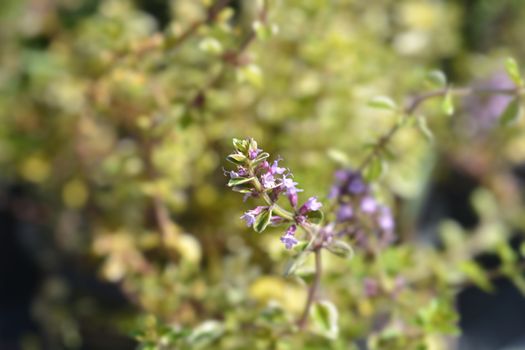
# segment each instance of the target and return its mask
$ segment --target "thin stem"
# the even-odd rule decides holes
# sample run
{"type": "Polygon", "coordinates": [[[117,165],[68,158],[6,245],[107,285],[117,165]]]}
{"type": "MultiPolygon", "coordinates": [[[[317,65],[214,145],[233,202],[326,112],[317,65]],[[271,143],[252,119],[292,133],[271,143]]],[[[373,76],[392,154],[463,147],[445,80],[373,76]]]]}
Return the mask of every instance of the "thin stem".
{"type": "Polygon", "coordinates": [[[402,112],[403,117],[402,120],[392,126],[379,140],[373,147],[370,153],[367,155],[359,166],[358,169],[362,171],[385,147],[399,130],[406,120],[412,117],[420,106],[424,104],[426,101],[436,97],[441,97],[450,94],[454,96],[465,96],[473,94],[493,94],[517,96],[523,94],[525,90],[519,87],[513,88],[495,89],[497,88],[479,88],[469,87],[451,88],[447,87],[442,89],[428,92],[413,97],[406,105],[402,112]]]}
{"type": "Polygon", "coordinates": [[[318,288],[319,290],[322,271],[321,252],[320,247],[316,247],[314,251],[315,257],[315,272],[314,279],[308,290],[307,300],[302,314],[297,324],[301,330],[304,330],[307,324],[307,323],[311,308],[317,296],[318,288]]]}
{"type": "MultiPolygon", "coordinates": [[[[166,249],[168,241],[173,238],[176,234],[173,223],[170,217],[169,210],[166,204],[163,200],[161,196],[155,193],[152,199],[152,206],[154,217],[154,223],[160,234],[162,244],[163,244],[166,249]]],[[[147,138],[141,140],[143,153],[142,156],[145,166],[145,176],[150,181],[154,181],[158,179],[159,175],[157,170],[153,162],[152,151],[154,144],[154,140],[147,138]]],[[[174,255],[172,251],[168,249],[167,252],[170,257],[174,258],[174,255]]]]}

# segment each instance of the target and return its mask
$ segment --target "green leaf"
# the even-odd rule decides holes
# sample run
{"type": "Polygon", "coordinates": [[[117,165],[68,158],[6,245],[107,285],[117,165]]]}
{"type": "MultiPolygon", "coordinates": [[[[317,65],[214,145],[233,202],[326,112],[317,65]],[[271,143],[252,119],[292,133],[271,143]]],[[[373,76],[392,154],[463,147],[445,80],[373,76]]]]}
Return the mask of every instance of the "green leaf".
{"type": "Polygon", "coordinates": [[[312,251],[308,249],[311,245],[313,241],[313,239],[308,242],[301,242],[297,244],[293,249],[298,253],[286,262],[284,276],[287,277],[293,275],[297,270],[299,268],[305,263],[307,258],[312,251]]]}
{"type": "Polygon", "coordinates": [[[248,188],[240,187],[232,187],[232,191],[245,194],[250,193],[252,193],[252,189],[248,188]]]}
{"type": "Polygon", "coordinates": [[[350,164],[350,160],[348,159],[348,155],[344,152],[340,150],[332,148],[327,151],[327,156],[333,161],[338,164],[342,166],[348,167],[350,164]]]}
{"type": "Polygon", "coordinates": [[[246,178],[242,177],[236,177],[238,178],[233,178],[229,180],[228,185],[230,187],[236,186],[247,183],[253,180],[255,178],[253,177],[246,178]]]}
{"type": "Polygon", "coordinates": [[[510,57],[506,59],[505,64],[505,69],[508,75],[511,79],[517,86],[521,86],[523,85],[523,81],[520,72],[519,66],[515,59],[514,59],[510,57]]]}
{"type": "Polygon", "coordinates": [[[233,145],[236,151],[240,152],[241,153],[245,153],[248,149],[248,144],[247,140],[242,140],[235,138],[233,138],[233,145]]]}
{"type": "Polygon", "coordinates": [[[272,211],[271,209],[266,209],[260,214],[259,214],[254,223],[253,227],[256,232],[260,233],[264,231],[270,222],[272,211]]]}
{"type": "Polygon", "coordinates": [[[252,27],[257,36],[257,38],[264,41],[271,37],[273,35],[277,34],[279,28],[275,25],[269,25],[260,21],[257,20],[253,22],[252,27]]]}
{"type": "Polygon", "coordinates": [[[510,245],[511,244],[504,242],[506,243],[502,243],[498,244],[497,251],[498,255],[504,266],[512,266],[512,268],[514,264],[518,259],[519,258],[517,254],[510,245]]]}
{"type": "Polygon", "coordinates": [[[322,222],[324,218],[324,215],[322,211],[316,210],[318,211],[311,211],[306,214],[306,215],[308,219],[311,223],[318,224],[322,222]]]}
{"type": "Polygon", "coordinates": [[[311,252],[312,251],[304,251],[293,257],[288,260],[285,266],[284,272],[284,276],[287,277],[292,275],[302,266],[303,266],[311,252]]]}
{"type": "Polygon", "coordinates": [[[335,255],[346,259],[350,259],[354,256],[354,252],[351,246],[345,242],[341,240],[336,239],[331,242],[327,247],[328,251],[335,255]]]}
{"type": "Polygon", "coordinates": [[[432,85],[438,87],[445,87],[447,83],[447,79],[445,74],[442,71],[438,70],[431,70],[427,75],[426,80],[432,85]]]}
{"type": "Polygon", "coordinates": [[[270,156],[269,153],[265,152],[261,152],[253,161],[254,166],[255,165],[266,159],[270,156]]]}
{"type": "Polygon", "coordinates": [[[207,53],[209,53],[215,55],[219,55],[223,52],[223,48],[221,44],[217,39],[210,37],[206,38],[204,38],[199,44],[199,49],[207,53]]]}
{"type": "Polygon", "coordinates": [[[258,149],[258,145],[255,139],[251,138],[249,140],[249,145],[248,147],[249,151],[254,151],[258,149]]]}
{"type": "Polygon", "coordinates": [[[485,271],[474,261],[466,261],[460,265],[460,270],[473,282],[480,288],[485,291],[489,292],[493,290],[493,286],[485,271]]]}
{"type": "Polygon", "coordinates": [[[452,302],[441,299],[433,299],[428,305],[418,311],[417,322],[423,327],[428,334],[446,334],[457,335],[459,332],[457,325],[458,315],[455,310],[452,302]]]}
{"type": "Polygon", "coordinates": [[[379,97],[375,97],[368,102],[368,106],[379,109],[393,110],[397,110],[397,104],[390,98],[386,96],[377,96],[379,97]]]}
{"type": "Polygon", "coordinates": [[[510,124],[514,122],[519,118],[520,114],[520,102],[518,97],[516,97],[509,103],[500,117],[500,125],[505,126],[510,124]]]}
{"type": "Polygon", "coordinates": [[[252,63],[241,67],[237,71],[237,78],[239,82],[247,82],[257,88],[261,88],[263,85],[263,75],[262,71],[258,65],[252,63]]]}
{"type": "Polygon", "coordinates": [[[453,97],[449,89],[446,93],[441,106],[443,113],[444,113],[449,116],[453,115],[455,110],[454,105],[453,97]]]}
{"type": "Polygon", "coordinates": [[[425,117],[418,117],[417,120],[417,124],[416,124],[418,129],[421,133],[427,140],[429,142],[433,142],[434,138],[434,136],[432,132],[428,127],[427,122],[425,117]]]}
{"type": "Polygon", "coordinates": [[[209,348],[209,345],[216,340],[221,337],[224,332],[224,327],[222,323],[218,321],[214,320],[207,320],[196,327],[192,332],[187,338],[187,342],[188,342],[192,349],[200,349],[209,348]]]}
{"type": "Polygon", "coordinates": [[[377,179],[382,175],[383,169],[383,161],[379,156],[375,156],[370,162],[366,168],[364,172],[364,176],[367,181],[371,182],[377,179]]]}
{"type": "Polygon", "coordinates": [[[522,257],[525,257],[525,242],[523,242],[522,244],[521,242],[520,248],[520,252],[522,257]]]}
{"type": "Polygon", "coordinates": [[[312,307],[310,314],[316,330],[321,335],[330,339],[336,339],[339,333],[338,318],[338,312],[334,304],[328,301],[324,300],[315,303],[312,307]]]}
{"type": "Polygon", "coordinates": [[[242,165],[247,161],[247,157],[244,155],[239,153],[236,153],[228,155],[226,159],[230,162],[237,165],[242,165]]]}

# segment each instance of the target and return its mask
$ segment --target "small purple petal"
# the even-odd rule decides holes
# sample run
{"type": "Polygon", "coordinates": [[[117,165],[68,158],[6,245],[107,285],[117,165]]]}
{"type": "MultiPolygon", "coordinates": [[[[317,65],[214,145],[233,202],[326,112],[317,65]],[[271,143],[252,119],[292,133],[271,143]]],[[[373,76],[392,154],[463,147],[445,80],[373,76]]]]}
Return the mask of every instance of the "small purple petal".
{"type": "Polygon", "coordinates": [[[267,207],[263,206],[259,206],[254,209],[246,212],[240,217],[241,219],[245,220],[247,226],[249,227],[253,225],[255,221],[257,216],[267,207]]]}
{"type": "Polygon", "coordinates": [[[348,184],[347,188],[350,193],[356,195],[364,193],[366,190],[367,186],[359,174],[355,174],[351,179],[348,184]]]}
{"type": "Polygon", "coordinates": [[[287,195],[289,201],[292,207],[295,208],[297,206],[298,200],[298,196],[296,191],[290,191],[287,195]]]}
{"type": "Polygon", "coordinates": [[[351,219],[353,216],[353,210],[351,206],[347,204],[345,204],[340,207],[337,214],[337,220],[340,221],[345,221],[351,219]]]}
{"type": "Polygon", "coordinates": [[[378,207],[378,205],[375,199],[369,196],[362,198],[361,204],[360,206],[362,211],[366,213],[372,213],[376,211],[378,207]]]}
{"type": "Polygon", "coordinates": [[[266,173],[261,176],[261,180],[263,185],[263,187],[268,189],[273,188],[277,186],[275,180],[274,175],[269,172],[267,173],[266,173]]]}
{"type": "Polygon", "coordinates": [[[306,216],[302,215],[297,215],[295,218],[295,222],[296,220],[297,224],[302,225],[306,223],[306,216]]]}
{"type": "Polygon", "coordinates": [[[334,179],[335,177],[336,181],[341,182],[341,183],[347,181],[347,180],[351,174],[351,172],[347,170],[337,170],[334,174],[334,179]]]}
{"type": "Polygon", "coordinates": [[[364,290],[365,295],[369,297],[373,297],[377,295],[379,292],[379,286],[378,282],[374,279],[370,278],[365,278],[363,282],[364,290]]]}
{"type": "Polygon", "coordinates": [[[389,208],[382,206],[380,212],[380,214],[378,218],[378,223],[380,228],[386,231],[391,231],[395,228],[395,223],[391,212],[389,208]]]}
{"type": "Polygon", "coordinates": [[[248,154],[250,159],[252,160],[256,158],[261,151],[260,149],[256,149],[252,150],[249,150],[248,154]]]}
{"type": "Polygon", "coordinates": [[[273,174],[283,174],[286,170],[287,169],[278,166],[278,164],[279,160],[275,160],[270,168],[270,172],[273,174]]]}
{"type": "Polygon", "coordinates": [[[291,225],[283,236],[281,236],[280,241],[285,244],[286,249],[291,249],[295,245],[299,242],[298,241],[294,236],[295,232],[297,228],[296,225],[291,225]]]}
{"type": "Polygon", "coordinates": [[[280,238],[280,241],[285,244],[286,249],[292,249],[298,242],[298,240],[293,236],[285,235],[280,238]]]}
{"type": "Polygon", "coordinates": [[[329,199],[333,199],[341,195],[341,190],[339,186],[334,186],[336,185],[332,186],[328,196],[329,199]]]}
{"type": "Polygon", "coordinates": [[[306,202],[300,209],[301,214],[304,214],[310,211],[314,211],[318,210],[322,207],[322,203],[319,202],[316,197],[310,197],[306,202]]]}

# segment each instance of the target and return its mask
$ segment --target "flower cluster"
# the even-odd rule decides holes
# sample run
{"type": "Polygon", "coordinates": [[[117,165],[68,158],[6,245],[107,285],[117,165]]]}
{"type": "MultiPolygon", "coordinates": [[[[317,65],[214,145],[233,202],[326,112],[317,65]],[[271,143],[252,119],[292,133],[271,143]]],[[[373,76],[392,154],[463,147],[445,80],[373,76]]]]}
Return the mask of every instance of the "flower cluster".
{"type": "Polygon", "coordinates": [[[293,175],[290,170],[279,166],[279,162],[283,159],[278,158],[272,162],[268,160],[269,154],[259,149],[256,141],[252,139],[240,140],[234,138],[233,143],[235,152],[228,156],[227,160],[236,165],[236,169],[224,172],[229,178],[228,186],[233,190],[244,194],[246,199],[251,197],[261,199],[265,202],[265,205],[258,206],[245,212],[241,217],[249,227],[253,227],[256,232],[262,232],[269,225],[289,224],[289,226],[280,240],[288,250],[299,242],[295,235],[298,226],[308,226],[310,217],[314,212],[318,212],[323,205],[315,197],[311,197],[302,205],[298,207],[298,193],[304,191],[297,187],[298,183],[293,180],[293,175]],[[277,202],[282,197],[286,197],[293,211],[284,210],[277,202]]]}
{"type": "Polygon", "coordinates": [[[389,207],[379,203],[373,195],[369,185],[364,180],[360,172],[349,170],[340,170],[335,173],[335,181],[330,193],[329,197],[335,200],[337,204],[336,209],[336,217],[335,222],[340,228],[338,235],[347,235],[354,239],[357,244],[367,247],[370,246],[371,238],[375,237],[379,246],[385,246],[391,243],[396,239],[394,234],[395,224],[393,216],[389,207]],[[368,235],[371,231],[375,235],[368,235]]]}

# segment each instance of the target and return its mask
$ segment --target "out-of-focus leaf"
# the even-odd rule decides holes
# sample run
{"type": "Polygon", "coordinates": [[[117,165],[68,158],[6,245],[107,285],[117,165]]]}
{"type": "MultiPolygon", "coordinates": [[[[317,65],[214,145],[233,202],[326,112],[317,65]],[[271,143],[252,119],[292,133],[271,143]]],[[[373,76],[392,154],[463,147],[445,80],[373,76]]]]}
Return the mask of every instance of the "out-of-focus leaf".
{"type": "Polygon", "coordinates": [[[294,249],[297,253],[296,255],[289,259],[285,266],[284,276],[289,276],[293,274],[305,263],[307,258],[312,252],[312,251],[308,249],[312,241],[308,242],[301,242],[296,245],[294,249]]]}
{"type": "Polygon", "coordinates": [[[428,127],[427,122],[425,117],[418,117],[417,120],[417,125],[418,129],[421,133],[427,140],[429,142],[433,142],[434,140],[434,136],[432,132],[428,127]]]}
{"type": "Polygon", "coordinates": [[[247,82],[254,86],[258,88],[262,87],[263,83],[263,73],[258,65],[252,63],[245,66],[240,67],[237,71],[237,77],[240,82],[247,82]]]}
{"type": "Polygon", "coordinates": [[[505,69],[508,75],[511,79],[517,86],[521,86],[523,85],[523,81],[520,73],[520,69],[518,64],[516,60],[514,58],[510,57],[505,60],[505,69]]]}
{"type": "Polygon", "coordinates": [[[371,99],[368,103],[369,106],[375,108],[380,109],[393,110],[397,110],[397,105],[390,97],[384,96],[379,96],[371,99]]]}
{"type": "Polygon", "coordinates": [[[453,98],[452,94],[449,89],[449,91],[447,91],[442,102],[441,108],[442,108],[443,113],[444,113],[449,116],[453,115],[455,110],[453,98]]]}
{"type": "Polygon", "coordinates": [[[324,300],[315,303],[312,307],[311,312],[311,317],[314,324],[315,330],[320,334],[330,339],[336,339],[339,333],[338,318],[338,313],[337,309],[334,304],[329,301],[324,300]]]}
{"type": "Polygon", "coordinates": [[[324,215],[322,211],[317,210],[315,211],[311,211],[306,214],[308,218],[309,221],[315,224],[318,224],[322,222],[324,218],[324,215]]]}
{"type": "Polygon", "coordinates": [[[426,80],[432,85],[436,87],[445,87],[447,83],[447,78],[445,74],[440,70],[431,70],[427,75],[426,80]]]}
{"type": "Polygon", "coordinates": [[[354,252],[351,246],[347,243],[343,241],[338,239],[334,239],[327,247],[327,250],[331,252],[331,253],[335,255],[343,258],[350,259],[354,256],[354,252]]]}
{"type": "Polygon", "coordinates": [[[493,290],[493,286],[485,271],[476,263],[473,261],[466,261],[460,265],[460,270],[471,280],[479,287],[485,291],[489,292],[493,290]]]}
{"type": "Polygon", "coordinates": [[[336,163],[340,165],[345,167],[349,166],[350,162],[346,153],[342,151],[337,149],[332,148],[327,151],[327,156],[336,163]]]}
{"type": "Polygon", "coordinates": [[[199,325],[193,329],[192,333],[187,337],[187,341],[190,346],[192,346],[192,349],[202,349],[207,348],[216,340],[221,337],[224,332],[224,327],[222,323],[218,321],[214,320],[207,320],[199,325]]]}
{"type": "Polygon", "coordinates": [[[376,156],[372,158],[372,159],[369,163],[364,172],[364,176],[367,181],[371,182],[376,180],[382,175],[383,171],[383,165],[384,167],[383,161],[380,156],[376,156]]]}
{"type": "Polygon", "coordinates": [[[209,53],[214,55],[218,55],[222,53],[223,49],[221,44],[217,39],[210,37],[203,39],[199,44],[199,49],[207,53],[209,53]]]}
{"type": "Polygon", "coordinates": [[[519,118],[520,114],[520,102],[518,97],[516,97],[509,103],[503,112],[499,119],[501,125],[505,126],[510,124],[514,122],[519,118]]]}
{"type": "Polygon", "coordinates": [[[417,323],[423,327],[428,334],[447,334],[456,335],[460,332],[457,325],[458,319],[458,315],[453,306],[451,301],[439,299],[433,299],[429,304],[418,312],[417,323]]]}

